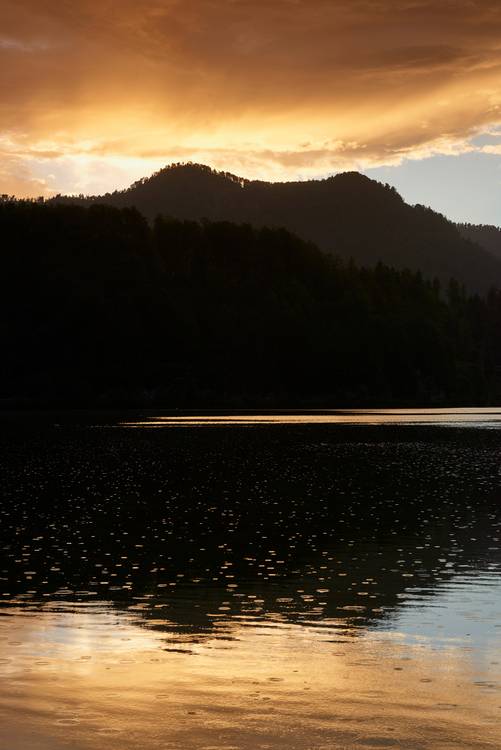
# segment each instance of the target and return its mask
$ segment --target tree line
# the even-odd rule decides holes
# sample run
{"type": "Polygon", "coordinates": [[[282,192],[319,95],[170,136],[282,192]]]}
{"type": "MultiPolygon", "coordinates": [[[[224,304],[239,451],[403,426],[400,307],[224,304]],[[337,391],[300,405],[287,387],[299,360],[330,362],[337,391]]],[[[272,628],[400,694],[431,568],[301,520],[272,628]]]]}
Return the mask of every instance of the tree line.
{"type": "Polygon", "coordinates": [[[369,269],[323,254],[318,248],[283,229],[256,228],[225,222],[175,220],[159,216],[150,224],[136,209],[94,205],[88,207],[6,199],[0,202],[0,230],[2,238],[0,403],[6,406],[41,405],[202,407],[207,406],[347,406],[493,404],[501,397],[501,293],[495,289],[482,296],[468,293],[454,279],[445,284],[414,271],[393,269],[381,264],[369,269]]]}
{"type": "Polygon", "coordinates": [[[51,201],[87,206],[97,203],[111,205],[117,208],[135,207],[151,222],[160,214],[183,220],[230,221],[237,224],[248,223],[256,227],[283,227],[307,241],[313,242],[325,252],[370,267],[382,262],[394,268],[419,270],[429,277],[438,277],[445,286],[451,277],[465,284],[468,290],[485,294],[493,282],[501,286],[501,254],[484,245],[485,233],[475,233],[476,226],[468,233],[431,209],[420,205],[412,206],[406,203],[394,188],[387,184],[382,184],[356,172],[340,173],[326,179],[279,183],[249,180],[199,164],[172,164],[122,190],[99,196],[54,196],[51,201]]]}

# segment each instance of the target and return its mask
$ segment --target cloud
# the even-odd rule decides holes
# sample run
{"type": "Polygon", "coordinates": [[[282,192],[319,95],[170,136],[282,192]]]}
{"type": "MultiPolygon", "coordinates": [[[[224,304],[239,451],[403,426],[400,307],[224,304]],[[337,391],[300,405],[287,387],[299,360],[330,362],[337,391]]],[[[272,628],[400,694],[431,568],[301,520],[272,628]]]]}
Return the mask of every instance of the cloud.
{"type": "Polygon", "coordinates": [[[0,163],[0,195],[5,195],[21,197],[31,197],[40,196],[49,197],[52,193],[46,179],[34,176],[32,170],[32,165],[24,163],[20,160],[8,158],[3,154],[0,163]]]}
{"type": "Polygon", "coordinates": [[[142,163],[145,172],[169,160],[194,159],[252,176],[288,179],[361,166],[396,163],[405,158],[423,158],[434,153],[465,152],[473,136],[501,123],[501,7],[498,0],[328,0],[110,0],[3,0],[0,56],[0,158],[10,156],[1,174],[46,174],[54,173],[56,186],[82,187],[75,170],[90,170],[98,162],[110,177],[142,163]]]}

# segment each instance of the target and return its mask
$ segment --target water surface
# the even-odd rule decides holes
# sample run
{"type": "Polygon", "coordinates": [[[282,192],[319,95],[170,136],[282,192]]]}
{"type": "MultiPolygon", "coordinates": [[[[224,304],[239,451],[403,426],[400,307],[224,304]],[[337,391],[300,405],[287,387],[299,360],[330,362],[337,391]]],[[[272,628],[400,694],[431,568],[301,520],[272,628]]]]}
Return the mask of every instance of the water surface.
{"type": "Polygon", "coordinates": [[[401,410],[302,414],[178,415],[138,414],[6,415],[3,420],[0,523],[0,746],[15,750],[158,748],[330,750],[334,748],[499,748],[501,744],[501,517],[499,475],[501,452],[501,410],[401,410]]]}

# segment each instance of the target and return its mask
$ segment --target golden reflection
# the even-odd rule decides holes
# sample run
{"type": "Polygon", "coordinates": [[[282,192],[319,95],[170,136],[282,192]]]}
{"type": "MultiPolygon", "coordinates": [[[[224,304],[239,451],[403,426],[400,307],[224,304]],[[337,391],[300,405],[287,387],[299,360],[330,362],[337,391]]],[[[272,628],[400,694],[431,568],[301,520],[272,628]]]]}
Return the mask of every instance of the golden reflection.
{"type": "Polygon", "coordinates": [[[335,410],[322,412],[263,414],[208,415],[183,415],[155,416],[134,420],[120,422],[120,426],[131,428],[181,426],[220,426],[267,424],[327,424],[378,425],[382,424],[457,425],[465,425],[478,426],[484,424],[494,425],[501,422],[501,408],[452,408],[450,409],[399,409],[377,410],[373,409],[335,410]]]}
{"type": "MultiPolygon", "coordinates": [[[[488,672],[475,665],[467,649],[453,646],[437,653],[431,644],[406,644],[398,633],[367,632],[356,638],[347,627],[343,638],[336,629],[299,626],[277,620],[261,623],[251,619],[221,622],[227,640],[214,634],[189,645],[189,649],[166,650],[167,633],[147,629],[139,615],[120,612],[105,604],[81,606],[58,604],[36,613],[21,608],[3,611],[0,626],[0,747],[12,750],[71,748],[75,750],[181,749],[216,750],[295,749],[368,747],[441,748],[494,748],[501,744],[501,728],[498,722],[500,695],[488,672]]],[[[489,661],[495,661],[494,643],[489,661]]]]}

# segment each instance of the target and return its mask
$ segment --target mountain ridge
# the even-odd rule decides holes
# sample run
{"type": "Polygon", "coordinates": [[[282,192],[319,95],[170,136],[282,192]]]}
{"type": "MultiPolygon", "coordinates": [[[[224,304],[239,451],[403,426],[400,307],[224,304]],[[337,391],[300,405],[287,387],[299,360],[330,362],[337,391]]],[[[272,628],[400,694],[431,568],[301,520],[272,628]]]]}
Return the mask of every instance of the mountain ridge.
{"type": "Polygon", "coordinates": [[[414,206],[408,205],[392,186],[375,181],[359,172],[345,172],[320,180],[288,182],[270,182],[246,179],[228,172],[220,172],[204,165],[188,163],[169,165],[150,176],[136,181],[129,188],[99,196],[56,196],[52,201],[88,205],[102,203],[119,208],[134,207],[152,222],[158,214],[184,220],[228,221],[256,226],[283,227],[305,240],[315,242],[323,251],[368,267],[374,267],[379,262],[401,269],[419,270],[427,277],[438,277],[443,283],[454,277],[471,291],[484,292],[493,285],[501,286],[501,255],[497,257],[476,240],[464,235],[456,225],[441,214],[419,204],[414,206]]]}
{"type": "Polygon", "coordinates": [[[494,225],[486,225],[482,224],[478,225],[469,223],[458,223],[457,226],[462,236],[474,242],[482,247],[496,257],[501,259],[501,228],[494,225]]]}
{"type": "Polygon", "coordinates": [[[33,201],[0,201],[1,257],[0,310],[3,363],[0,373],[0,402],[6,407],[61,405],[69,406],[154,405],[164,408],[238,407],[267,404],[274,406],[410,406],[499,403],[501,391],[501,291],[494,291],[482,299],[451,282],[446,288],[416,272],[398,271],[379,264],[372,270],[336,260],[284,229],[255,228],[248,224],[184,221],[159,217],[150,225],[137,209],[99,205],[83,206],[33,201]]]}

